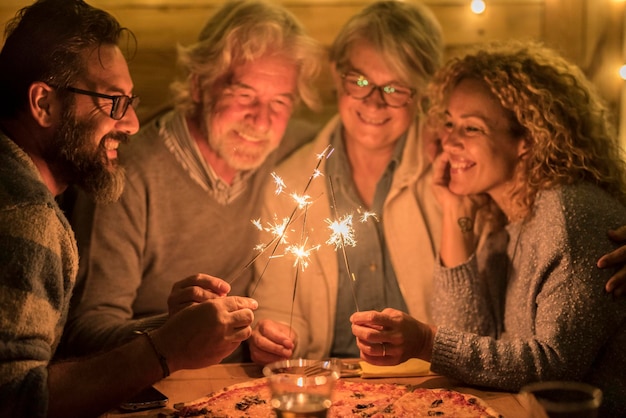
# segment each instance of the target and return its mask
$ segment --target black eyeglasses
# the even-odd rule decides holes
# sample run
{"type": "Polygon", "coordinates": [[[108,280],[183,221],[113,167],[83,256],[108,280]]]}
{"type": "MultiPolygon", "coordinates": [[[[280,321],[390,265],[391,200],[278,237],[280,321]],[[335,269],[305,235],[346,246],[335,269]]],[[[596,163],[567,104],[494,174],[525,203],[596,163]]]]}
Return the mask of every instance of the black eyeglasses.
{"type": "Polygon", "coordinates": [[[137,108],[140,98],[134,95],[130,97],[126,95],[108,95],[76,88],[72,87],[66,87],[67,90],[76,94],[80,94],[84,95],[112,100],[112,104],[111,111],[109,116],[115,120],[121,120],[124,116],[129,106],[133,106],[133,108],[137,108]]]}
{"type": "Polygon", "coordinates": [[[379,91],[382,98],[386,105],[395,108],[405,107],[411,101],[417,90],[410,88],[391,84],[383,86],[378,86],[370,82],[362,75],[352,72],[342,74],[343,87],[347,94],[352,97],[359,100],[364,100],[370,96],[375,91],[379,91]]]}

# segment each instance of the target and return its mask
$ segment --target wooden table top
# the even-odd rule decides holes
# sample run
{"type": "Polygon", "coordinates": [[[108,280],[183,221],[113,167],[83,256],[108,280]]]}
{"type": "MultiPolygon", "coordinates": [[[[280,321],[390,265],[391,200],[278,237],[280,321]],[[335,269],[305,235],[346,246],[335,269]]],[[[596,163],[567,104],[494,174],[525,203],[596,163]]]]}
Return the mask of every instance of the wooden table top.
{"type": "MultiPolygon", "coordinates": [[[[197,370],[185,370],[176,372],[167,378],[155,384],[155,387],[168,396],[169,402],[165,408],[130,413],[119,410],[111,411],[101,417],[106,418],[157,417],[159,413],[172,411],[174,404],[181,402],[189,402],[231,385],[262,377],[262,367],[254,364],[230,363],[232,364],[220,364],[197,370]]],[[[520,394],[506,392],[482,390],[464,386],[446,377],[438,375],[430,375],[421,377],[402,377],[367,379],[370,382],[387,382],[418,385],[427,388],[448,388],[477,396],[482,399],[506,418],[531,418],[546,416],[537,406],[525,399],[520,394]]],[[[357,381],[366,379],[357,378],[347,378],[357,381]]]]}

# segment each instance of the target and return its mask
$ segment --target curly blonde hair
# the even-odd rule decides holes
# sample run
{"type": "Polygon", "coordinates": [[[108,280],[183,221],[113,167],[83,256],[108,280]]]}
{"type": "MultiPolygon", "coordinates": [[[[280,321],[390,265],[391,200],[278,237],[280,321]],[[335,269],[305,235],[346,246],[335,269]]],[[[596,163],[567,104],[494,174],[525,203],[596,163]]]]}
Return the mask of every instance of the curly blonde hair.
{"type": "Polygon", "coordinates": [[[316,111],[321,106],[317,90],[314,84],[321,70],[322,49],[318,42],[308,35],[299,21],[289,12],[281,6],[261,1],[240,0],[226,3],[209,19],[199,36],[198,42],[186,47],[178,46],[178,65],[183,75],[171,84],[170,88],[173,94],[175,106],[184,113],[190,115],[197,111],[199,105],[192,100],[191,93],[192,78],[199,75],[202,90],[217,91],[226,87],[234,68],[268,55],[277,55],[287,57],[298,66],[297,87],[297,97],[310,108],[316,111]]]}
{"type": "Polygon", "coordinates": [[[608,108],[580,69],[567,61],[552,50],[536,42],[508,42],[483,45],[477,52],[451,59],[434,77],[428,91],[429,114],[431,121],[440,120],[452,90],[463,79],[470,78],[480,80],[485,83],[504,108],[509,111],[513,136],[527,139],[529,146],[528,153],[518,166],[516,175],[522,185],[512,192],[515,201],[528,213],[538,192],[559,185],[590,182],[605,190],[626,204],[626,168],[608,108]]]}

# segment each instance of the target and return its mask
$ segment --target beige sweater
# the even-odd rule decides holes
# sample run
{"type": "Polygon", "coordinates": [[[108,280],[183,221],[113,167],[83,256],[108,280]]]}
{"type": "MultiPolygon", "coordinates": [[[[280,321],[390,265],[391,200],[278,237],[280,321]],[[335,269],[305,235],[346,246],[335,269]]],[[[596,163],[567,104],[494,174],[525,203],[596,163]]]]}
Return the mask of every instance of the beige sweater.
{"type": "MultiPolygon", "coordinates": [[[[302,221],[306,220],[307,246],[321,244],[319,251],[313,251],[307,269],[299,272],[296,296],[291,320],[292,297],[295,274],[292,257],[273,258],[267,265],[267,253],[256,261],[255,270],[258,276],[267,267],[260,281],[253,283],[248,292],[259,301],[259,308],[255,313],[256,320],[267,318],[291,324],[299,337],[295,355],[311,358],[321,358],[329,355],[334,333],[334,318],[337,301],[338,264],[335,248],[325,243],[329,237],[326,219],[333,218],[327,193],[326,176],[313,179],[306,193],[314,200],[305,217],[298,218],[291,229],[298,232],[302,230],[302,221]]],[[[391,188],[384,205],[384,232],[399,285],[411,315],[426,322],[431,319],[428,302],[431,291],[433,267],[440,235],[440,212],[431,190],[431,170],[420,139],[416,134],[418,126],[413,126],[409,132],[401,164],[396,171],[391,188]]],[[[336,129],[339,117],[334,117],[324,128],[313,142],[304,146],[276,169],[288,188],[287,193],[302,193],[318,161],[316,156],[328,146],[330,134],[336,129]]],[[[284,194],[275,196],[275,185],[270,185],[266,192],[261,220],[281,219],[290,215],[294,208],[293,200],[284,194]]],[[[261,242],[269,242],[267,234],[261,242]]],[[[319,169],[324,172],[324,160],[319,169]]]]}

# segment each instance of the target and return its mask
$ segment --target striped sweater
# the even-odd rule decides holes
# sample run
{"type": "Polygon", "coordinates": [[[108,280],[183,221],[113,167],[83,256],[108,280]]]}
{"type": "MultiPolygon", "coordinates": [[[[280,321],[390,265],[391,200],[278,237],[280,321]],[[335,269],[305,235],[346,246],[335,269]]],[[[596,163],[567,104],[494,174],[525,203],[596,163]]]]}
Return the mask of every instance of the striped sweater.
{"type": "Polygon", "coordinates": [[[44,183],[32,160],[13,142],[0,133],[0,416],[20,416],[37,417],[46,415],[48,402],[47,367],[59,342],[65,322],[78,265],[77,250],[73,233],[67,220],[44,183]]]}

